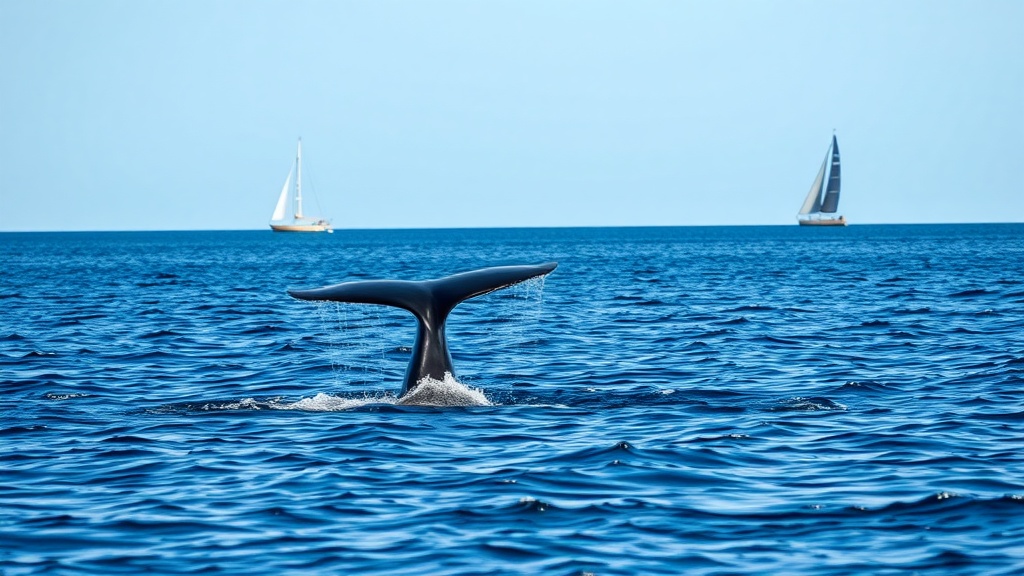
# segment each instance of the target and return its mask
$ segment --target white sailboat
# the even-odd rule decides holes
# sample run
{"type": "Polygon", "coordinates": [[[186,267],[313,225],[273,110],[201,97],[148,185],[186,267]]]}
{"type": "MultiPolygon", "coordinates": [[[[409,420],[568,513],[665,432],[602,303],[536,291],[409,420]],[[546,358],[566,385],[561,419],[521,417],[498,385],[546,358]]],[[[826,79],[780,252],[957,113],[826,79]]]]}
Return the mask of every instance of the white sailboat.
{"type": "Polygon", "coordinates": [[[837,218],[823,215],[837,213],[840,190],[840,157],[836,138],[834,134],[820,169],[813,183],[797,216],[799,226],[847,226],[846,218],[841,215],[837,218]],[[831,165],[826,187],[825,175],[831,155],[831,165]]]}
{"type": "Polygon", "coordinates": [[[276,232],[323,232],[332,233],[333,231],[329,220],[319,217],[308,216],[303,213],[302,198],[302,192],[301,137],[298,142],[295,165],[292,171],[290,171],[283,186],[271,219],[270,228],[276,232]],[[291,188],[290,183],[293,170],[296,176],[295,187],[291,188]]]}

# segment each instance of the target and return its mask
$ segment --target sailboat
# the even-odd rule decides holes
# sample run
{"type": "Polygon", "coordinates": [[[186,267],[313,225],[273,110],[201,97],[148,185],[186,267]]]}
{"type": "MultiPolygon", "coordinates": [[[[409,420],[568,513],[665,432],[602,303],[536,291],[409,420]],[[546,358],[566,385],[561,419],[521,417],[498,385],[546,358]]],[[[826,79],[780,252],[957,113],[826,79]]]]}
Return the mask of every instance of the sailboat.
{"type": "Polygon", "coordinates": [[[802,226],[846,226],[847,222],[844,216],[834,217],[824,215],[837,213],[840,190],[840,154],[834,133],[831,142],[819,171],[797,216],[798,223],[802,226]],[[829,165],[829,156],[831,156],[831,163],[826,187],[825,182],[826,169],[829,165]]]}
{"type": "Polygon", "coordinates": [[[301,160],[302,146],[299,138],[295,164],[289,173],[283,186],[270,222],[270,228],[276,232],[322,232],[333,233],[329,219],[308,216],[303,213],[302,200],[302,165],[301,160]],[[294,190],[289,186],[293,172],[296,176],[294,190]]]}

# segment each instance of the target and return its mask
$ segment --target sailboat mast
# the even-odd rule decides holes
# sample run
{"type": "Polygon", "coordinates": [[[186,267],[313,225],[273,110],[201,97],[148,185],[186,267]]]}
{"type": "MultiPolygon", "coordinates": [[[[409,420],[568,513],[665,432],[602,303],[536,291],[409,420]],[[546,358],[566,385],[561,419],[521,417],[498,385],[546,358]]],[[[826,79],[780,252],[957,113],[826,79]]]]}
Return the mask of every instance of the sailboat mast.
{"type": "Polygon", "coordinates": [[[296,207],[295,218],[300,219],[303,217],[302,208],[301,181],[302,183],[301,166],[301,139],[299,137],[296,160],[296,207]]]}

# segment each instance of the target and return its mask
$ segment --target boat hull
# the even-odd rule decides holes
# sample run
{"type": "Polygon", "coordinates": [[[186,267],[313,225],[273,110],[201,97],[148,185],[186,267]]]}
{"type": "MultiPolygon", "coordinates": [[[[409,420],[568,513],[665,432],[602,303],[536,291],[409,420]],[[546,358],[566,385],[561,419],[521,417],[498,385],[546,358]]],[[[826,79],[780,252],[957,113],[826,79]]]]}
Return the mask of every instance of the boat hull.
{"type": "Polygon", "coordinates": [[[326,232],[330,233],[334,231],[329,226],[320,224],[270,224],[271,229],[276,232],[326,232]]]}
{"type": "Polygon", "coordinates": [[[848,226],[844,216],[840,216],[839,218],[833,219],[802,219],[798,220],[799,226],[848,226]]]}

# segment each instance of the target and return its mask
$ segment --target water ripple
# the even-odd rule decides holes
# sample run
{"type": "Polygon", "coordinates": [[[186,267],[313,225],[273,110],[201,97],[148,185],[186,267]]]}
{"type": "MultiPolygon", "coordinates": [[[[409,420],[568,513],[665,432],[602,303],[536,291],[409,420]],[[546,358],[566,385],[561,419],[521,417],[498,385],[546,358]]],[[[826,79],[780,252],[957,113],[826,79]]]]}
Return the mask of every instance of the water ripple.
{"type": "Polygon", "coordinates": [[[851,227],[840,235],[788,228],[344,231],[320,238],[262,233],[8,234],[0,248],[0,385],[0,572],[7,574],[225,573],[554,574],[917,573],[1012,574],[1024,572],[1024,450],[1024,349],[1020,345],[1024,272],[1005,263],[1023,261],[1024,235],[1019,225],[994,226],[851,227]],[[459,378],[432,383],[417,406],[397,398],[415,334],[415,320],[406,312],[369,306],[316,306],[288,299],[284,289],[363,278],[425,278],[486,265],[554,260],[561,264],[551,277],[468,302],[451,313],[448,335],[459,378]],[[68,277],[84,288],[68,295],[68,277]]]}

